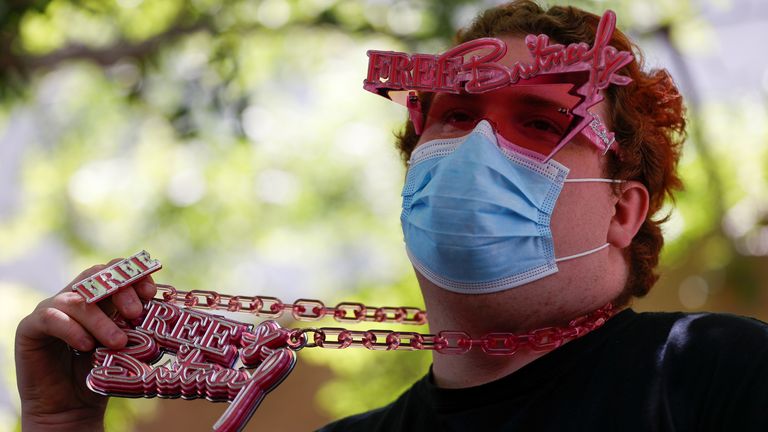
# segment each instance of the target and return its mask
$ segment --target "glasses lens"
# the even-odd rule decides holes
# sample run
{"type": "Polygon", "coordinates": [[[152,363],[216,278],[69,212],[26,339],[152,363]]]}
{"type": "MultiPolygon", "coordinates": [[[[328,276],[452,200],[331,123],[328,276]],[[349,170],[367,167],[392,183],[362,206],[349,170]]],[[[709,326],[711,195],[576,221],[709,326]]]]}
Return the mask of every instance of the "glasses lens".
{"type": "MultiPolygon", "coordinates": [[[[576,73],[546,75],[488,92],[475,94],[463,92],[458,94],[420,92],[418,98],[423,114],[422,142],[438,139],[454,138],[466,135],[482,120],[488,120],[502,137],[511,144],[546,158],[550,157],[565,144],[565,139],[573,136],[586,124],[581,116],[573,113],[585,98],[575,92],[586,77],[576,73]]],[[[389,94],[391,99],[404,105],[413,107],[414,93],[399,92],[389,94]]]]}

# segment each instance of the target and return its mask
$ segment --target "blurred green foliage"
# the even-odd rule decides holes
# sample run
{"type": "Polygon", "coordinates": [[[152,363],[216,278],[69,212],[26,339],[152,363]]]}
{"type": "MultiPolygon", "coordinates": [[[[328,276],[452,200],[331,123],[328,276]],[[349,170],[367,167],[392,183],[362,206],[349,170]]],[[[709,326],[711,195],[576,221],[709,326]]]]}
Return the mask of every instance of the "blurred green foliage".
{"type": "MultiPolygon", "coordinates": [[[[301,297],[320,298],[331,304],[342,299],[380,305],[423,305],[403,249],[399,227],[399,193],[404,169],[390,142],[406,116],[402,109],[361,90],[368,49],[438,52],[449,46],[453,31],[489,3],[452,0],[390,1],[380,0],[11,0],[0,3],[0,130],[6,130],[4,145],[20,146],[17,199],[0,216],[0,262],[12,262],[50,239],[63,246],[71,276],[95,263],[146,249],[165,263],[159,279],[185,289],[215,289],[230,293],[274,295],[288,301],[301,297]]],[[[765,104],[746,107],[708,101],[692,110],[691,121],[699,127],[681,165],[687,185],[668,224],[667,266],[699,275],[709,293],[725,288],[751,300],[760,294],[759,257],[766,231],[766,147],[754,145],[767,139],[765,104]],[[713,197],[713,181],[724,194],[713,197]]],[[[302,358],[331,367],[338,376],[318,394],[318,401],[333,418],[386,404],[427,369],[431,358],[425,353],[375,353],[349,350],[302,353],[302,358]]],[[[700,51],[712,38],[711,30],[689,1],[663,0],[652,2],[617,1],[571,2],[597,12],[609,7],[617,11],[621,27],[642,35],[668,29],[673,44],[684,53],[700,51]]],[[[132,413],[121,400],[108,416],[111,430],[123,430],[132,413]]],[[[17,320],[43,295],[14,284],[13,295],[33,300],[15,310],[17,320]]],[[[12,389],[13,376],[5,378],[6,388],[12,389]]]]}

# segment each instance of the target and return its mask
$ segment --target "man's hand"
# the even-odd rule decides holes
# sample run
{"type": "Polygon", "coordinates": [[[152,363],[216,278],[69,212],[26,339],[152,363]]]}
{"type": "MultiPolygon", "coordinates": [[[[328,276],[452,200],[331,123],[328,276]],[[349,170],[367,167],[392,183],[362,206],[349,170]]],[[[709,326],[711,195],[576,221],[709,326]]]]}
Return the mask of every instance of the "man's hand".
{"type": "Polygon", "coordinates": [[[120,260],[116,259],[105,265],[97,265],[83,272],[56,295],[41,302],[32,313],[22,320],[17,329],[15,343],[15,358],[17,379],[22,411],[22,430],[27,431],[41,431],[52,429],[59,431],[103,430],[103,418],[108,398],[91,392],[86,385],[86,376],[91,367],[91,357],[88,353],[96,348],[98,344],[115,349],[125,347],[128,337],[109,317],[119,314],[128,319],[138,318],[142,312],[141,299],[152,299],[157,291],[152,277],[147,276],[121,289],[110,297],[95,304],[87,304],[84,298],[70,289],[71,284],[94,274],[120,260]],[[84,353],[79,356],[76,351],[84,353]]]}

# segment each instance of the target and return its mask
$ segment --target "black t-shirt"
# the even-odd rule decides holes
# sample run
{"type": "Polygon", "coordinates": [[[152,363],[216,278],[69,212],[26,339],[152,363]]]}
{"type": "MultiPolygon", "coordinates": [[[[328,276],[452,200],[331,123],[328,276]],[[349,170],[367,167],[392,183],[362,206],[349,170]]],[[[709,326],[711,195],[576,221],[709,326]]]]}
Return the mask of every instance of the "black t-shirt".
{"type": "Polygon", "coordinates": [[[651,431],[768,431],[768,325],[758,320],[725,314],[641,313],[626,309],[611,319],[602,327],[543,356],[508,376],[487,384],[463,389],[440,389],[434,385],[430,372],[388,406],[337,421],[323,428],[322,432],[343,431],[651,431]]]}

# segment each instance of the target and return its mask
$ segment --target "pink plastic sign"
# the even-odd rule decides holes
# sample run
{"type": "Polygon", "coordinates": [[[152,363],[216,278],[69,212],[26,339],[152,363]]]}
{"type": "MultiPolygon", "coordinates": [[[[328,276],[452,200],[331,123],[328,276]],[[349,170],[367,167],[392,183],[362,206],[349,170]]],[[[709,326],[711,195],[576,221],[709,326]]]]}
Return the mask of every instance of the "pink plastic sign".
{"type": "Polygon", "coordinates": [[[364,89],[377,93],[379,89],[394,90],[419,90],[438,92],[458,93],[463,90],[469,93],[482,93],[532,78],[540,74],[586,70],[590,72],[589,86],[594,89],[604,89],[610,84],[625,85],[632,81],[628,78],[615,73],[633,60],[632,53],[625,51],[619,51],[608,45],[616,27],[616,17],[613,11],[607,10],[600,20],[593,47],[583,42],[566,45],[551,43],[548,35],[526,35],[525,42],[534,59],[530,64],[519,60],[509,67],[498,62],[507,53],[507,46],[503,40],[495,38],[480,38],[463,43],[440,55],[418,54],[410,55],[400,52],[368,50],[368,73],[364,83],[364,89]]]}
{"type": "Polygon", "coordinates": [[[213,431],[223,432],[240,431],[252,416],[265,396],[289,375],[296,363],[296,353],[287,347],[290,332],[273,321],[262,322],[254,329],[252,325],[154,300],[146,303],[143,316],[132,329],[129,323],[121,322],[128,336],[128,344],[124,349],[116,350],[98,347],[93,356],[93,368],[86,379],[88,387],[99,394],[124,397],[205,398],[209,400],[232,402],[213,427],[213,431]],[[162,365],[153,366],[166,353],[176,357],[162,365]],[[243,367],[233,368],[239,357],[243,367]]]}
{"type": "Polygon", "coordinates": [[[420,54],[411,55],[400,52],[370,50],[367,74],[363,84],[366,90],[389,98],[407,106],[417,134],[421,133],[424,118],[417,94],[421,92],[479,94],[515,85],[573,84],[572,94],[581,100],[567,112],[576,120],[550,154],[544,155],[547,160],[574,137],[588,126],[585,135],[597,145],[607,151],[613,142],[613,135],[589,109],[604,99],[602,90],[611,85],[628,85],[632,79],[617,72],[635,59],[631,52],[618,50],[609,44],[616,28],[616,14],[608,9],[603,15],[598,25],[593,45],[582,42],[565,45],[552,43],[548,35],[527,35],[524,40],[532,58],[530,62],[520,60],[508,65],[501,63],[507,51],[507,44],[499,38],[480,38],[463,43],[440,55],[420,54]]]}
{"type": "Polygon", "coordinates": [[[70,288],[86,299],[87,303],[92,303],[109,296],[113,294],[123,287],[162,268],[162,265],[159,260],[152,259],[146,251],[141,252],[110,266],[89,277],[75,283],[70,288]]]}

